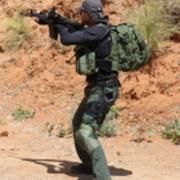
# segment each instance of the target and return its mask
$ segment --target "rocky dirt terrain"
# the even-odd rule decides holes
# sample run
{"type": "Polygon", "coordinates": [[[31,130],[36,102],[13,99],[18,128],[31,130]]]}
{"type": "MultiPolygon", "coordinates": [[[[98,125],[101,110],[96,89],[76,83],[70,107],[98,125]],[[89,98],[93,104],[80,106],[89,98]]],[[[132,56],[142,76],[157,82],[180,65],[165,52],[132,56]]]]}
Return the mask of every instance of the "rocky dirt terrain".
{"type": "MultiPolygon", "coordinates": [[[[0,160],[0,179],[3,180],[45,180],[43,179],[52,180],[56,179],[63,180],[65,179],[70,180],[90,180],[91,176],[72,170],[79,163],[79,159],[77,158],[71,137],[61,138],[54,136],[48,136],[48,134],[38,122],[31,122],[17,123],[11,122],[6,129],[9,133],[9,137],[0,137],[0,151],[1,155],[0,160]]],[[[106,152],[109,165],[113,180],[178,180],[180,176],[179,158],[180,159],[179,147],[174,145],[170,141],[166,141],[159,137],[155,137],[147,139],[141,143],[137,143],[132,135],[127,135],[123,136],[119,136],[112,138],[106,138],[100,139],[106,152]]]]}
{"type": "MultiPolygon", "coordinates": [[[[70,17],[75,16],[76,12],[72,10],[79,6],[80,1],[71,0],[63,1],[53,1],[49,0],[45,2],[39,1],[25,1],[18,0],[0,1],[0,15],[1,19],[0,34],[0,155],[0,180],[29,180],[78,179],[85,180],[92,177],[74,172],[70,169],[79,163],[73,145],[70,133],[63,138],[56,137],[60,127],[68,131],[71,129],[71,119],[83,95],[83,89],[86,85],[83,76],[76,75],[72,47],[64,47],[51,41],[48,36],[48,28],[36,25],[29,17],[27,20],[30,25],[33,34],[29,40],[19,49],[14,51],[10,51],[6,48],[4,43],[8,33],[6,28],[8,15],[20,8],[33,8],[40,9],[50,7],[55,4],[59,11],[70,17]],[[34,117],[23,121],[15,121],[12,116],[12,112],[19,107],[36,113],[34,117]]],[[[119,78],[121,82],[120,97],[114,107],[121,109],[115,122],[118,129],[118,133],[116,137],[110,138],[102,138],[101,140],[106,152],[113,179],[114,180],[178,180],[180,177],[180,155],[179,146],[176,146],[169,141],[163,140],[160,133],[163,126],[167,123],[180,118],[180,43],[171,41],[161,43],[160,57],[154,59],[143,68],[136,72],[124,73],[120,73],[119,78]]],[[[136,1],[115,0],[105,6],[105,12],[110,15],[110,19],[111,23],[116,24],[124,21],[123,13],[128,6],[133,6],[136,1]]]]}

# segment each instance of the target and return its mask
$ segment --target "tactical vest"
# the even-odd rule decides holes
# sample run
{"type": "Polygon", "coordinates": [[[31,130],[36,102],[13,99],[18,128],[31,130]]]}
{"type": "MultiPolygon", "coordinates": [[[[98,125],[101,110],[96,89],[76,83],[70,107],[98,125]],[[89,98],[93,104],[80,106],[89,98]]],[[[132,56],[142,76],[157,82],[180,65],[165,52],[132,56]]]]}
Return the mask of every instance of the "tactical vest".
{"type": "MultiPolygon", "coordinates": [[[[130,71],[137,70],[148,62],[150,54],[150,52],[147,46],[146,45],[144,40],[140,34],[134,27],[133,25],[125,24],[119,24],[121,25],[111,27],[111,32],[112,44],[111,51],[110,55],[106,58],[106,61],[110,61],[111,65],[111,71],[130,71]]],[[[81,47],[77,47],[76,52],[76,72],[82,75],[91,75],[98,72],[99,68],[97,66],[96,54],[83,46],[79,46],[81,47]]]]}

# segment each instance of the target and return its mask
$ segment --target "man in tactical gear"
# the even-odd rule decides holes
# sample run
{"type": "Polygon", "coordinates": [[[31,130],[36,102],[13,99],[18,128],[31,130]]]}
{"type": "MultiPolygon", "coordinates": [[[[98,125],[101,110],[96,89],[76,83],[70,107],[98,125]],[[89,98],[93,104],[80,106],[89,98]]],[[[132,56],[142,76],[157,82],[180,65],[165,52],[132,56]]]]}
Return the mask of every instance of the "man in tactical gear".
{"type": "MultiPolygon", "coordinates": [[[[110,108],[118,97],[119,93],[119,89],[118,72],[112,71],[112,65],[110,61],[108,61],[108,57],[111,51],[112,43],[110,32],[110,28],[108,25],[107,19],[103,13],[103,6],[101,0],[85,0],[82,4],[80,8],[80,14],[83,27],[84,28],[76,29],[71,26],[68,27],[60,24],[56,24],[55,26],[61,37],[61,43],[65,45],[76,45],[82,48],[77,48],[76,54],[77,58],[77,63],[82,54],[86,56],[86,53],[94,53],[95,68],[97,68],[90,73],[83,72],[86,74],[87,87],[85,89],[85,96],[82,101],[77,111],[74,116],[73,121],[73,132],[75,145],[78,155],[82,162],[81,166],[85,169],[91,171],[95,180],[111,180],[111,178],[104,153],[100,143],[97,137],[97,132],[104,120],[110,108]],[[83,50],[88,48],[88,51],[83,50]]],[[[77,72],[80,71],[77,66],[77,72]]],[[[88,60],[85,57],[84,61],[88,60]]]]}

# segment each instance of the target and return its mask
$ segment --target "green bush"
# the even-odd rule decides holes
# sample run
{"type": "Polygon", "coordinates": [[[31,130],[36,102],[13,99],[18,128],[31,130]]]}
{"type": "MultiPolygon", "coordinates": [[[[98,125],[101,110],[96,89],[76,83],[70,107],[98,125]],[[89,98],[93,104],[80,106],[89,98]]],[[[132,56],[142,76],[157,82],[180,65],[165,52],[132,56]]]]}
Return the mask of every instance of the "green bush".
{"type": "Polygon", "coordinates": [[[7,32],[8,30],[7,37],[8,35],[6,42],[6,48],[10,49],[11,50],[20,48],[24,43],[25,42],[29,39],[30,39],[31,35],[31,30],[27,22],[23,16],[17,15],[12,16],[14,17],[9,17],[7,24],[7,32]]]}
{"type": "Polygon", "coordinates": [[[116,136],[117,134],[117,128],[113,120],[105,120],[99,131],[99,136],[104,137],[104,136],[109,137],[116,136]]]}
{"type": "Polygon", "coordinates": [[[110,137],[118,135],[117,134],[117,128],[115,123],[114,120],[118,117],[121,110],[122,109],[120,109],[116,107],[112,107],[107,115],[105,120],[104,121],[104,122],[101,127],[99,131],[99,135],[102,137],[107,136],[105,137],[110,137]]]}
{"type": "Polygon", "coordinates": [[[112,107],[111,108],[109,112],[106,117],[106,119],[107,121],[115,119],[118,117],[121,110],[120,108],[114,106],[112,107]]]}
{"type": "Polygon", "coordinates": [[[47,126],[48,136],[51,136],[55,126],[55,124],[52,124],[48,123],[47,126]]]}
{"type": "Polygon", "coordinates": [[[21,108],[18,108],[14,110],[15,111],[11,113],[13,114],[11,114],[14,119],[14,120],[21,121],[29,118],[33,118],[35,116],[35,112],[31,112],[27,110],[25,110],[21,108]]]}
{"type": "Polygon", "coordinates": [[[62,127],[61,126],[57,135],[60,139],[61,138],[65,137],[66,133],[66,130],[62,127]]]}
{"type": "Polygon", "coordinates": [[[137,29],[141,32],[145,39],[149,47],[152,51],[156,50],[158,47],[160,42],[170,37],[173,28],[175,27],[170,24],[168,19],[166,10],[164,5],[165,1],[159,0],[145,0],[144,5],[143,3],[140,7],[136,7],[130,10],[128,14],[128,22],[129,22],[135,25],[137,29]]]}
{"type": "Polygon", "coordinates": [[[165,139],[171,139],[173,143],[178,144],[180,144],[180,120],[174,120],[176,121],[167,124],[162,131],[162,137],[165,139]]]}

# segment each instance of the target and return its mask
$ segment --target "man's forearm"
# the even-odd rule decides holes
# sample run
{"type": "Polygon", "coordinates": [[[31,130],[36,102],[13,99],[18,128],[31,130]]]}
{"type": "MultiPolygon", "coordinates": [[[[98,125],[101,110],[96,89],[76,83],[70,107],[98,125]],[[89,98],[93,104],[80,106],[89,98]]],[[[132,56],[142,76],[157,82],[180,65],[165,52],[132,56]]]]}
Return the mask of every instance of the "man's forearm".
{"type": "Polygon", "coordinates": [[[61,36],[61,43],[65,45],[76,45],[83,44],[84,42],[84,35],[83,31],[79,31],[73,32],[72,33],[67,30],[69,29],[64,28],[66,29],[64,29],[59,32],[61,36]]]}

